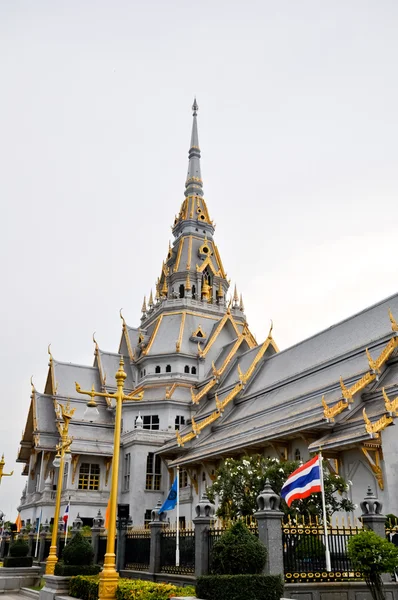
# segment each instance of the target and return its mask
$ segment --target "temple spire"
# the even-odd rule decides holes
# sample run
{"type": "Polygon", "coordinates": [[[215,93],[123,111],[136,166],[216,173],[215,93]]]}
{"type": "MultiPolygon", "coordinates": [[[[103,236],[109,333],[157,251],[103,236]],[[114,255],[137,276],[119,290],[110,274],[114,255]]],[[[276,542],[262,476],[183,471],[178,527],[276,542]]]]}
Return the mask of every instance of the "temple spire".
{"type": "Polygon", "coordinates": [[[189,161],[186,185],[185,196],[192,196],[194,195],[203,196],[203,184],[201,175],[200,158],[201,155],[199,145],[197,119],[198,105],[195,97],[192,107],[193,115],[193,120],[190,146],[189,153],[189,161]]]}

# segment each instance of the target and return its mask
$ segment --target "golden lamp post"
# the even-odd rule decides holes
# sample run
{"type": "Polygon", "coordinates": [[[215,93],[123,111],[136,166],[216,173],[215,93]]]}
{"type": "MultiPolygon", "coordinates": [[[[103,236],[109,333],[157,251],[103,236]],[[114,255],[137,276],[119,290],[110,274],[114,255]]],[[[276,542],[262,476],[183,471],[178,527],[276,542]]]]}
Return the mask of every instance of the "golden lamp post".
{"type": "Polygon", "coordinates": [[[89,391],[82,390],[76,381],[76,392],[87,395],[91,398],[87,403],[87,409],[85,414],[94,421],[98,412],[95,397],[102,397],[116,400],[116,409],[114,431],[114,443],[111,485],[109,507],[109,521],[107,539],[106,553],[104,559],[104,566],[100,575],[99,590],[99,600],[114,600],[116,596],[116,592],[119,575],[116,569],[115,545],[118,481],[121,430],[122,408],[123,400],[138,401],[142,399],[143,393],[128,395],[124,395],[124,382],[127,376],[123,367],[125,363],[121,356],[118,370],[115,375],[117,385],[117,389],[115,393],[103,393],[95,391],[94,387],[89,391]]]}
{"type": "Polygon", "coordinates": [[[2,477],[7,476],[12,476],[14,472],[15,471],[11,471],[11,473],[4,473],[5,460],[4,459],[4,453],[0,461],[0,483],[1,485],[2,477]]]}
{"type": "Polygon", "coordinates": [[[73,439],[69,437],[68,433],[69,427],[69,423],[76,409],[70,409],[69,400],[65,406],[56,402],[58,408],[57,413],[58,418],[62,417],[63,424],[61,425],[57,420],[57,427],[62,441],[56,447],[57,453],[53,463],[54,467],[59,467],[55,507],[52,535],[50,551],[46,563],[45,575],[54,575],[55,566],[58,560],[57,555],[57,541],[59,521],[62,487],[64,472],[64,465],[71,462],[71,454],[70,449],[73,439]]]}

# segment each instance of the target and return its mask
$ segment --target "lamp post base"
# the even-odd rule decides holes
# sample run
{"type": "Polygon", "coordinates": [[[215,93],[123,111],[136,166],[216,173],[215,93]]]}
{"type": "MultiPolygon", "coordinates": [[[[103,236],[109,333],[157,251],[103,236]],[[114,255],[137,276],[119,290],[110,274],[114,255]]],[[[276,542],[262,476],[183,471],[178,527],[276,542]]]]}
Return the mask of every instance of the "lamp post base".
{"type": "Polygon", "coordinates": [[[57,550],[57,546],[51,546],[50,549],[49,555],[46,562],[45,574],[48,575],[54,575],[55,566],[58,561],[57,554],[56,555],[57,550]]]}
{"type": "Polygon", "coordinates": [[[113,553],[111,554],[105,554],[104,561],[104,566],[103,570],[100,574],[99,589],[99,600],[115,600],[116,596],[117,584],[118,586],[119,575],[115,567],[115,554],[113,553]]]}

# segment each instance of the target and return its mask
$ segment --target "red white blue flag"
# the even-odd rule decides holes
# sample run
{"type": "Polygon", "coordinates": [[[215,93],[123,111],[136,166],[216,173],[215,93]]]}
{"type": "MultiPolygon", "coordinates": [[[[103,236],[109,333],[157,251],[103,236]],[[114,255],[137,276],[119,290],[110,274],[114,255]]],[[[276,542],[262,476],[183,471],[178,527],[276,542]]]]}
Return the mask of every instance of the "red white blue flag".
{"type": "Polygon", "coordinates": [[[289,507],[294,500],[307,498],[309,496],[314,493],[322,491],[321,482],[320,455],[318,455],[297,469],[288,477],[281,490],[281,495],[285,500],[289,507]]]}
{"type": "Polygon", "coordinates": [[[69,515],[70,503],[69,501],[65,509],[65,511],[63,516],[64,528],[65,533],[67,530],[69,515]]]}

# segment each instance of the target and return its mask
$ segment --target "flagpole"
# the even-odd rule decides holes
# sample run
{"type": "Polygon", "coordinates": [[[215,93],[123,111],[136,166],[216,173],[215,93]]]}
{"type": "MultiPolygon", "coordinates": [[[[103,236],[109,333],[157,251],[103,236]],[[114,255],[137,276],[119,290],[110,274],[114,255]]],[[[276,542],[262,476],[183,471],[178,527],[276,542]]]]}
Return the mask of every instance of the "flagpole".
{"type": "Polygon", "coordinates": [[[328,532],[327,524],[326,507],[325,497],[324,480],[323,471],[322,452],[320,452],[319,455],[320,474],[321,484],[321,491],[322,501],[323,515],[324,527],[325,547],[326,569],[327,572],[331,572],[331,560],[329,547],[328,532]]]}
{"type": "Polygon", "coordinates": [[[177,502],[176,509],[177,507],[176,516],[177,521],[176,524],[176,566],[178,567],[180,564],[180,559],[179,538],[179,470],[179,466],[177,466],[177,477],[176,475],[177,483],[177,502]]]}

